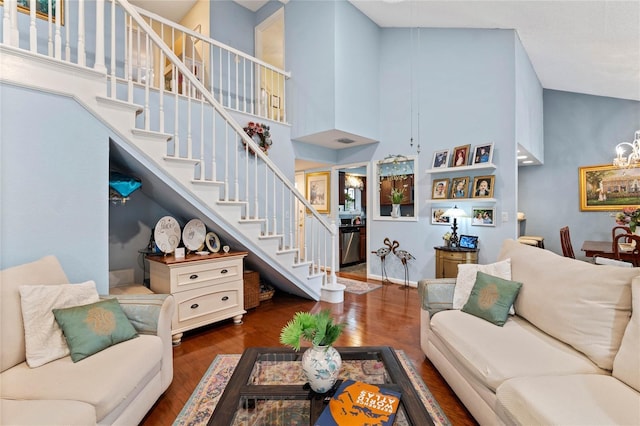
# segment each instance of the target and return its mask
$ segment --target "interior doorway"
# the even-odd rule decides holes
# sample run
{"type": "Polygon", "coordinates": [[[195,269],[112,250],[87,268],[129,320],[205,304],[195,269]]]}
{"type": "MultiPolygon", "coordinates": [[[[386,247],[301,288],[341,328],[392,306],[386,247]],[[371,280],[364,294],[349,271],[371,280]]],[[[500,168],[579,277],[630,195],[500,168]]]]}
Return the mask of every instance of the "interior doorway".
{"type": "MultiPolygon", "coordinates": [[[[255,27],[255,57],[264,62],[280,69],[284,69],[285,65],[285,59],[284,8],[282,7],[255,27]]],[[[285,87],[280,84],[280,80],[274,77],[273,73],[269,68],[259,67],[256,70],[256,93],[260,93],[258,110],[267,112],[267,117],[277,121],[286,116],[286,112],[282,110],[282,106],[280,100],[284,99],[285,91],[285,87]]]]}
{"type": "Polygon", "coordinates": [[[369,239],[369,229],[368,225],[370,192],[367,180],[369,175],[369,162],[336,166],[338,177],[337,184],[331,189],[337,191],[338,199],[339,248],[340,272],[351,274],[353,278],[366,280],[368,275],[369,239]]]}

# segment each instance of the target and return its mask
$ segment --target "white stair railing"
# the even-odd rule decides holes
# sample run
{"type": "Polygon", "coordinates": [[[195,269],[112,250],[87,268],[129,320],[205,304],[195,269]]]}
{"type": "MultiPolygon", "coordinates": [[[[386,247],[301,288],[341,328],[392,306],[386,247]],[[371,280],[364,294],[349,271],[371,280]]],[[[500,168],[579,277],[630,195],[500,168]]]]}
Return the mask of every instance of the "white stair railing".
{"type": "Polygon", "coordinates": [[[278,79],[284,90],[284,79],[289,76],[247,55],[173,24],[163,22],[147,13],[145,18],[126,0],[65,1],[51,0],[47,11],[36,11],[37,1],[30,2],[28,26],[18,18],[18,0],[4,0],[2,44],[20,49],[25,45],[31,53],[92,68],[106,73],[108,97],[142,105],[145,111],[138,118],[136,128],[159,134],[166,133],[172,135],[166,149],[166,159],[193,163],[194,167],[192,183],[224,184],[221,200],[207,200],[214,211],[218,203],[238,203],[244,207],[243,219],[263,221],[261,238],[279,238],[278,249],[298,251],[297,263],[309,263],[310,274],[326,274],[322,288],[332,290],[336,287],[336,226],[327,222],[300,193],[288,179],[230,115],[220,101],[226,101],[229,108],[247,112],[250,105],[255,108],[254,82],[260,82],[267,69],[272,73],[272,82],[278,79]],[[193,59],[196,43],[208,46],[207,55],[203,46],[200,54],[209,62],[206,82],[199,79],[194,65],[184,53],[190,47],[193,59]],[[176,32],[180,31],[183,42],[181,58],[174,52],[175,42],[170,46],[163,41],[169,30],[174,41],[176,32]],[[307,212],[303,236],[294,220],[296,208],[300,204],[307,212]],[[95,16],[96,23],[86,21],[88,5],[95,16]],[[33,19],[37,12],[45,15],[46,21],[33,19]],[[184,41],[188,37],[198,41],[189,45],[184,41]],[[171,70],[170,78],[165,80],[165,69],[171,70]],[[95,41],[95,46],[86,46],[87,39],[95,41]],[[213,67],[214,55],[218,56],[217,66],[213,67]],[[247,68],[258,71],[253,75],[247,68]],[[208,90],[207,83],[216,94],[208,90]]]}

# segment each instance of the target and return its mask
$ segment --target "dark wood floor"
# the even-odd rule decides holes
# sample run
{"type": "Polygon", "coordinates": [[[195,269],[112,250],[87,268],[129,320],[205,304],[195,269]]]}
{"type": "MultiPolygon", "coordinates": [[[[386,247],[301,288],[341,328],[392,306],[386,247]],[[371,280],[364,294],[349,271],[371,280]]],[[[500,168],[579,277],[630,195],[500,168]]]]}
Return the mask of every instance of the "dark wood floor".
{"type": "MultiPolygon", "coordinates": [[[[276,293],[272,300],[262,303],[256,308],[249,310],[241,325],[235,325],[230,321],[221,323],[185,333],[181,345],[174,348],[174,376],[172,384],[144,419],[142,425],[171,425],[217,354],[242,353],[247,346],[279,346],[279,332],[295,312],[329,308],[337,319],[348,324],[335,346],[366,346],[387,345],[404,351],[414,364],[432,393],[453,425],[473,425],[477,424],[433,366],[425,357],[419,345],[419,301],[416,288],[401,290],[399,285],[389,284],[382,288],[363,295],[345,293],[344,304],[333,304],[312,301],[285,294],[276,293]]],[[[358,278],[347,274],[342,274],[346,277],[358,278]]]]}

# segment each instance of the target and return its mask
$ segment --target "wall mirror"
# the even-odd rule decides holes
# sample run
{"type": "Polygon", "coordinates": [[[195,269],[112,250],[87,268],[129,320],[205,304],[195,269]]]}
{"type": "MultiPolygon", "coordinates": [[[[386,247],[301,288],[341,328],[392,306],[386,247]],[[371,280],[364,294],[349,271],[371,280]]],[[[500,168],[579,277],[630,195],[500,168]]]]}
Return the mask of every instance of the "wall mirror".
{"type": "Polygon", "coordinates": [[[378,183],[375,202],[375,220],[417,221],[418,209],[418,198],[415,174],[417,167],[417,156],[391,155],[376,163],[374,172],[378,183]]]}

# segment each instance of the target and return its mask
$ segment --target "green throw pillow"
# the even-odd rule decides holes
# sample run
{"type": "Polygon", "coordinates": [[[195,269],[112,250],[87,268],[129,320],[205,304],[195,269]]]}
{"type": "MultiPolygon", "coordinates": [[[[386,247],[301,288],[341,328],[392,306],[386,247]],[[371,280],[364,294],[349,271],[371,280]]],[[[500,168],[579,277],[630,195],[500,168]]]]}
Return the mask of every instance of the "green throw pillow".
{"type": "Polygon", "coordinates": [[[500,278],[478,271],[475,283],[471,291],[470,297],[462,309],[462,311],[486,320],[498,326],[503,326],[508,317],[509,310],[516,298],[523,283],[508,280],[500,278]]]}
{"type": "Polygon", "coordinates": [[[70,355],[73,361],[76,362],[118,343],[137,337],[136,331],[124,313],[117,299],[108,299],[91,304],[61,309],[53,309],[53,313],[58,324],[62,330],[70,350],[70,355]]]}

